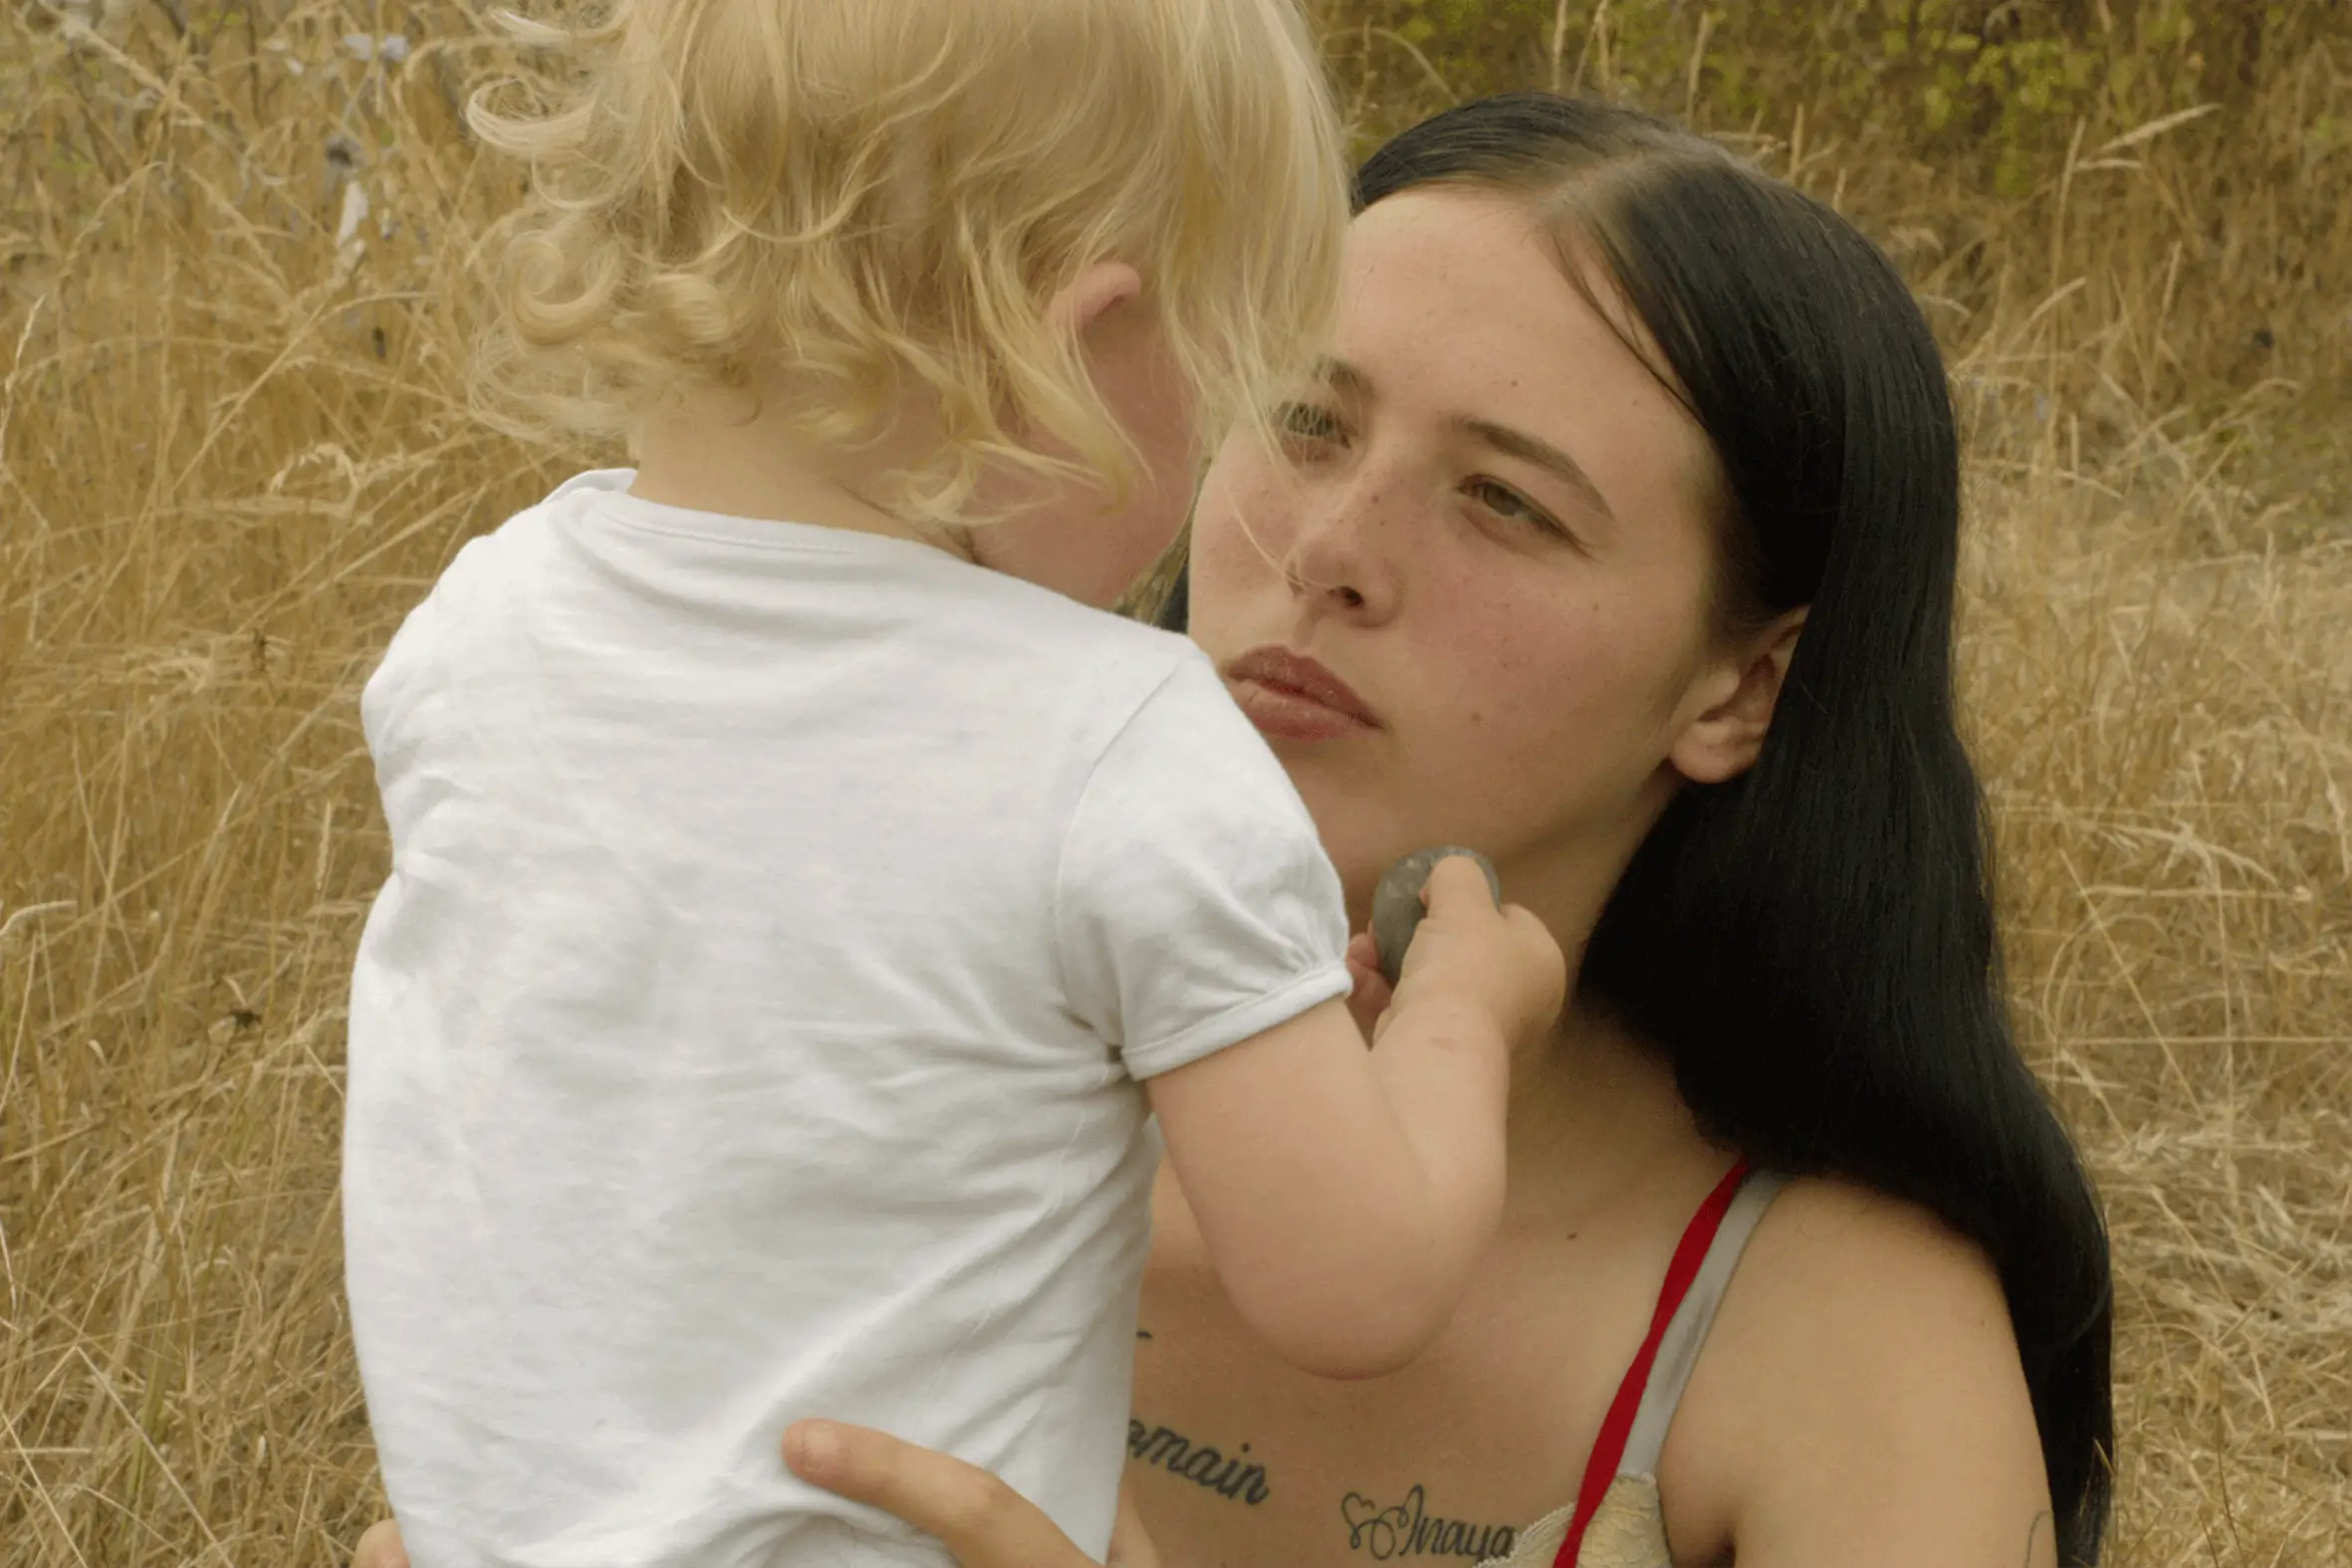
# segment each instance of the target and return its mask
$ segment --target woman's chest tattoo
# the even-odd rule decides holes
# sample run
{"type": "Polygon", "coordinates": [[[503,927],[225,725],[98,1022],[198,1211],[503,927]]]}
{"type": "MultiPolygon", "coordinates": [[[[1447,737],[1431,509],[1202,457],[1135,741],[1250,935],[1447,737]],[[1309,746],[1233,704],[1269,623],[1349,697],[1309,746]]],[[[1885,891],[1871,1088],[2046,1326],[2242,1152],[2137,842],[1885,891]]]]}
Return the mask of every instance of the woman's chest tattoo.
{"type": "Polygon", "coordinates": [[[1446,1517],[1429,1510],[1426,1487],[1416,1481],[1397,1501],[1384,1505],[1378,1498],[1350,1490],[1341,1498],[1339,1513],[1346,1530],[1348,1549],[1379,1562],[1414,1557],[1451,1557],[1477,1562],[1510,1556],[1518,1534],[1514,1527],[1446,1517]]]}
{"type": "MultiPolygon", "coordinates": [[[[1431,1510],[1427,1485],[1415,1481],[1394,1502],[1383,1502],[1378,1496],[1349,1489],[1340,1496],[1333,1531],[1334,1547],[1343,1535],[1346,1552],[1382,1563],[1413,1558],[1451,1558],[1473,1563],[1510,1556],[1519,1531],[1513,1526],[1449,1517],[1431,1510]]],[[[1256,1508],[1275,1496],[1274,1479],[1264,1458],[1246,1441],[1230,1451],[1163,1424],[1130,1419],[1127,1444],[1131,1459],[1246,1507],[1256,1508]]]]}
{"type": "Polygon", "coordinates": [[[1265,1503],[1274,1494],[1266,1466],[1252,1456],[1252,1446],[1246,1441],[1231,1455],[1162,1425],[1150,1425],[1130,1419],[1128,1434],[1129,1456],[1144,1464],[1163,1469],[1202,1488],[1253,1507],[1265,1503]]]}

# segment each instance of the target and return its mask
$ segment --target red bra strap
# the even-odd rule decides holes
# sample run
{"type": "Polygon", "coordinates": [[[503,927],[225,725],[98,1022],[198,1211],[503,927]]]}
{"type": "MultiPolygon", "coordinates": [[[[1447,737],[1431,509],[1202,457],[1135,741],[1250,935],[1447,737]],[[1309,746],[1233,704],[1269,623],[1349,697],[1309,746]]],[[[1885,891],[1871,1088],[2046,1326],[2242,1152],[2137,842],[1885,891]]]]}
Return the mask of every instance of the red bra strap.
{"type": "Polygon", "coordinates": [[[1751,1171],[1747,1161],[1737,1162],[1699,1208],[1686,1229],[1669,1265],[1649,1331],[1627,1371],[1603,1423],[1586,1467],[1567,1534],[1554,1561],[1554,1568],[1574,1568],[1584,1535],[1618,1469],[1662,1340],[1709,1251],[1732,1201],[1751,1171]]]}

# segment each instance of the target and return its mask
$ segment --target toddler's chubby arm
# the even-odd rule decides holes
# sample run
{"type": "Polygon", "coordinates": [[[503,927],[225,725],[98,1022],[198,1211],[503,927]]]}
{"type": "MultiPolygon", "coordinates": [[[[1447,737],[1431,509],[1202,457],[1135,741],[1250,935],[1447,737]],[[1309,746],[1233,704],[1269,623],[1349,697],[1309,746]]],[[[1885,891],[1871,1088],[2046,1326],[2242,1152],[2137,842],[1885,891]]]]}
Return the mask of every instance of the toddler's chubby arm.
{"type": "Polygon", "coordinates": [[[1376,1377],[1411,1362],[1448,1323],[1473,1267],[1500,1225],[1505,1183],[1505,1126],[1512,1046],[1550,1029],[1564,1001],[1564,959],[1547,930],[1525,908],[1496,909],[1483,873],[1467,858],[1441,860],[1428,881],[1428,914],[1416,932],[1392,1003],[1369,1050],[1344,1002],[1334,1001],[1147,1083],[1169,1154],[1225,1288],[1245,1320],[1286,1361],[1330,1378],[1376,1377]]]}

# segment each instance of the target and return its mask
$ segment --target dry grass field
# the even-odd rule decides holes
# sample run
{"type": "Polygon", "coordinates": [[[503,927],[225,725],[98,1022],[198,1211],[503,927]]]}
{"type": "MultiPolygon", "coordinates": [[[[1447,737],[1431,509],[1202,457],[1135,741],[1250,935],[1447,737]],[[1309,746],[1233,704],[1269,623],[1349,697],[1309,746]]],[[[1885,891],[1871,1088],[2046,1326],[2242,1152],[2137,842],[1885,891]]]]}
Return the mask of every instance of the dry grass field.
{"type": "MultiPolygon", "coordinates": [[[[524,452],[466,412],[471,246],[518,190],[515,171],[479,159],[455,116],[468,84],[513,63],[464,0],[9,0],[0,37],[0,1568],[328,1567],[380,1505],[342,1310],[336,1185],[347,962],[385,856],[353,699],[398,618],[460,542],[546,489],[576,455],[524,452]]],[[[1751,3],[1338,0],[1324,8],[1336,73],[1368,130],[1470,90],[1547,79],[1688,112],[1859,217],[1901,256],[1946,332],[1971,435],[1973,502],[1965,664],[1971,726],[1998,813],[2012,987],[2029,1047],[2092,1155],[2111,1215],[2120,1272],[2118,1564],[2257,1568],[2352,1564],[2352,7],[2335,0],[1751,3]],[[1982,81],[1921,59],[1993,60],[1982,81]]]]}

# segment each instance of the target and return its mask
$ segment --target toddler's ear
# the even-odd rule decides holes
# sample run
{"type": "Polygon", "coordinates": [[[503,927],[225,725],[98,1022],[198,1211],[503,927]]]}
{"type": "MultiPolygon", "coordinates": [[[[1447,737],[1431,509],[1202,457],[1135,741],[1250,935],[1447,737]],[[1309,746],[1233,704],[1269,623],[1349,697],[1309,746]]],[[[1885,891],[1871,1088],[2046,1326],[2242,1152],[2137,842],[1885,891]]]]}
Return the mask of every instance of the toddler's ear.
{"type": "Polygon", "coordinates": [[[1058,330],[1081,336],[1113,310],[1142,296],[1142,279],[1135,269],[1123,262],[1107,261],[1091,264],[1054,296],[1047,306],[1047,318],[1058,330]]]}

